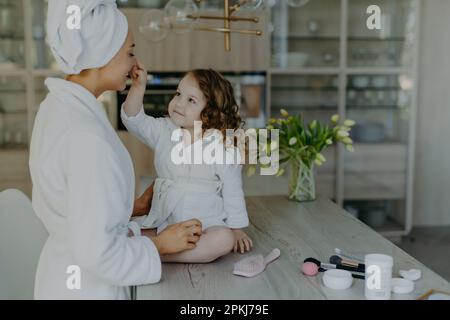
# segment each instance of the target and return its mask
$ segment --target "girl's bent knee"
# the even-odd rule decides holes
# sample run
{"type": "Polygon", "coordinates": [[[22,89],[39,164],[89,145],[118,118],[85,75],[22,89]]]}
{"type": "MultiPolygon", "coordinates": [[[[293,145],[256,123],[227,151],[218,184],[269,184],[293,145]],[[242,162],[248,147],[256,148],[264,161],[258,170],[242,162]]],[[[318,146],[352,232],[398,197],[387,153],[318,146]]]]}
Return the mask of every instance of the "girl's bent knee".
{"type": "Polygon", "coordinates": [[[221,228],[218,232],[218,246],[223,255],[228,253],[232,251],[233,248],[235,243],[235,239],[234,234],[232,230],[228,228],[221,228]]]}

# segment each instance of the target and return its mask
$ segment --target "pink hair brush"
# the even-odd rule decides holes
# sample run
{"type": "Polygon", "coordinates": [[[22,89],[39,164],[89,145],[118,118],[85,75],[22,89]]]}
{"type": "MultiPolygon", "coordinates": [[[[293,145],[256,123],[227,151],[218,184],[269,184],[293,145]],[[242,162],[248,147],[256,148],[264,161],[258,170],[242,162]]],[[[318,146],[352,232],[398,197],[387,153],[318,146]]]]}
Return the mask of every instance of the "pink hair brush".
{"type": "Polygon", "coordinates": [[[276,247],[272,252],[265,257],[260,254],[247,257],[235,263],[233,273],[235,275],[247,277],[253,277],[263,272],[268,264],[273,261],[277,259],[280,255],[280,250],[276,247]]]}

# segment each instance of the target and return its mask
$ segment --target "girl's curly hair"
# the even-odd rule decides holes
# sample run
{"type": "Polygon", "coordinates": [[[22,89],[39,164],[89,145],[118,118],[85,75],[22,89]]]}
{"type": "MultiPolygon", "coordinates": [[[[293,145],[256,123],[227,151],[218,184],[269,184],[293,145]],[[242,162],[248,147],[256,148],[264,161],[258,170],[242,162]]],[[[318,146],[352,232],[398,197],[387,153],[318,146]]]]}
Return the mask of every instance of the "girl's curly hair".
{"type": "Polygon", "coordinates": [[[235,130],[243,128],[244,122],[239,115],[238,110],[239,108],[235,99],[233,88],[231,83],[220,73],[212,69],[194,69],[186,73],[185,76],[189,75],[193,76],[196,81],[206,100],[206,104],[200,115],[202,122],[203,133],[209,129],[216,129],[221,131],[223,137],[226,137],[226,130],[231,129],[235,130]]]}

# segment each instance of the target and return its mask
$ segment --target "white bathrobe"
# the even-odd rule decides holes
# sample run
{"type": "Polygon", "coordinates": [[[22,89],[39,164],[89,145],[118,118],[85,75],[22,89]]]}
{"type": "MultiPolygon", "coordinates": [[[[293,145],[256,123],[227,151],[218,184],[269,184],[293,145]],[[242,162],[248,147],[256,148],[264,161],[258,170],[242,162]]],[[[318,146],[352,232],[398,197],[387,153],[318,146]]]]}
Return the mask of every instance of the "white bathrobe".
{"type": "Polygon", "coordinates": [[[193,144],[178,150],[188,158],[193,159],[195,155],[203,163],[177,163],[179,159],[173,159],[173,150],[184,143],[176,139],[172,140],[172,133],[179,128],[168,118],[154,118],[145,114],[143,108],[135,117],[127,117],[122,106],[121,113],[122,121],[129,131],[154,150],[155,154],[155,167],[158,179],[155,185],[151,211],[148,218],[141,218],[137,219],[145,228],[158,227],[158,233],[166,227],[171,224],[194,218],[201,220],[203,229],[213,226],[226,226],[234,229],[247,227],[249,222],[242,185],[242,165],[236,160],[240,160],[240,155],[237,148],[225,147],[219,139],[213,139],[213,135],[209,136],[210,139],[198,140],[193,144]],[[223,163],[208,164],[207,151],[208,145],[221,152],[223,163]],[[201,142],[204,153],[196,154],[195,147],[201,142]]]}
{"type": "Polygon", "coordinates": [[[129,222],[134,202],[134,173],[131,158],[108,120],[102,106],[89,91],[77,84],[59,79],[49,78],[45,82],[50,92],[41,105],[35,121],[30,148],[30,168],[33,185],[32,201],[34,210],[49,231],[49,237],[40,256],[35,283],[35,299],[129,299],[129,286],[159,282],[161,275],[161,261],[156,248],[149,238],[141,236],[138,230],[133,238],[127,236],[129,228],[133,230],[129,222]],[[72,265],[79,266],[81,273],[81,287],[77,290],[75,273],[67,273],[72,265]]]}

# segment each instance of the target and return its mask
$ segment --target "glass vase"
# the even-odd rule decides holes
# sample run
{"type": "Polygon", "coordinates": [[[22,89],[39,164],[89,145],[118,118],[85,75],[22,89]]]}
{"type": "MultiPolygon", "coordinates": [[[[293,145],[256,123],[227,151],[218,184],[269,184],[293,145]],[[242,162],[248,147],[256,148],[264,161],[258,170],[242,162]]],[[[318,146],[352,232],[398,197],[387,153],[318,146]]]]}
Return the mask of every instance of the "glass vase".
{"type": "Polygon", "coordinates": [[[299,202],[315,200],[316,196],[315,188],[315,184],[314,167],[313,163],[306,165],[303,161],[299,160],[291,160],[291,172],[289,182],[288,196],[290,200],[300,201],[299,202]]]}

